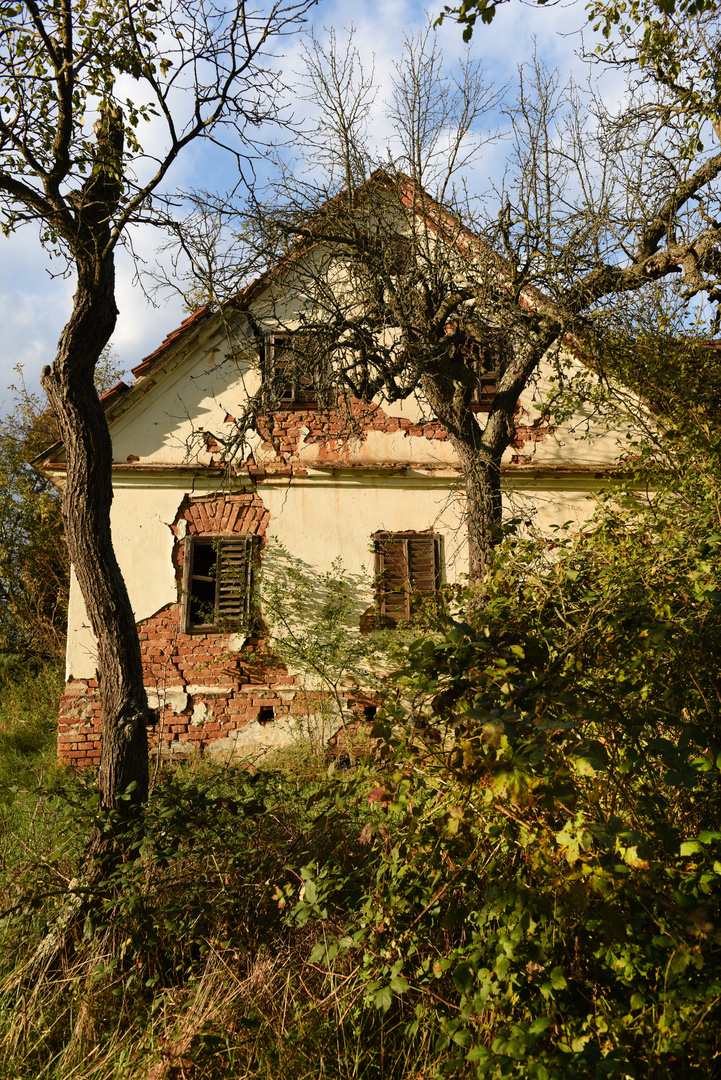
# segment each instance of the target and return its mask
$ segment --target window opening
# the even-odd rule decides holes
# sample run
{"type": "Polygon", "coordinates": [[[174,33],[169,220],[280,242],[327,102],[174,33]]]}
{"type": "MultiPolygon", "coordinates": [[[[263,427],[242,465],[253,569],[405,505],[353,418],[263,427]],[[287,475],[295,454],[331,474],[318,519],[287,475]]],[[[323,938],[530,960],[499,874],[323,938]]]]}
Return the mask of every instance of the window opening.
{"type": "Polygon", "coordinates": [[[471,398],[471,409],[475,412],[490,412],[500,377],[500,344],[496,341],[491,341],[483,344],[469,337],[462,349],[463,357],[477,375],[477,382],[471,398]]]}
{"type": "Polygon", "coordinates": [[[310,335],[268,333],[263,336],[261,343],[261,364],[264,380],[269,385],[274,403],[289,405],[317,405],[317,386],[319,375],[318,365],[313,365],[307,370],[300,370],[305,367],[301,351],[307,345],[310,352],[310,335]]]}
{"type": "Polygon", "coordinates": [[[275,711],[274,706],[261,706],[259,710],[258,719],[258,724],[264,725],[273,721],[275,717],[275,711]]]}
{"type": "Polygon", "coordinates": [[[215,632],[237,625],[251,627],[253,620],[253,594],[254,572],[259,546],[259,537],[232,537],[234,538],[193,537],[186,540],[184,568],[182,632],[215,632]]]}

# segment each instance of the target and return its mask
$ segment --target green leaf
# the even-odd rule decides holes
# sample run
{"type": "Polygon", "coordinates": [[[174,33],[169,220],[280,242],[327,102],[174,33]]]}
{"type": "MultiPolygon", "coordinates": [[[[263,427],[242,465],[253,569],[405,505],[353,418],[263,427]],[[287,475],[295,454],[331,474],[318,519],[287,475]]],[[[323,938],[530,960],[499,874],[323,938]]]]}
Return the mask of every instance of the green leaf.
{"type": "Polygon", "coordinates": [[[471,1049],[467,1055],[467,1060],[471,1062],[483,1061],[487,1059],[489,1055],[489,1052],[487,1048],[482,1046],[476,1046],[471,1049]]]}
{"type": "Polygon", "coordinates": [[[374,1006],[380,1011],[387,1012],[392,1003],[393,994],[390,986],[385,986],[378,990],[374,997],[374,1006]]]}
{"type": "Polygon", "coordinates": [[[312,964],[317,964],[326,958],[326,948],[324,942],[320,942],[315,945],[310,954],[308,962],[312,964]]]}
{"type": "Polygon", "coordinates": [[[456,988],[460,993],[468,994],[472,988],[475,980],[475,974],[471,966],[466,961],[462,961],[455,968],[452,974],[453,981],[456,988]]]}
{"type": "Polygon", "coordinates": [[[315,882],[310,880],[306,880],[303,887],[303,899],[309,904],[315,904],[317,901],[317,890],[315,882]]]}

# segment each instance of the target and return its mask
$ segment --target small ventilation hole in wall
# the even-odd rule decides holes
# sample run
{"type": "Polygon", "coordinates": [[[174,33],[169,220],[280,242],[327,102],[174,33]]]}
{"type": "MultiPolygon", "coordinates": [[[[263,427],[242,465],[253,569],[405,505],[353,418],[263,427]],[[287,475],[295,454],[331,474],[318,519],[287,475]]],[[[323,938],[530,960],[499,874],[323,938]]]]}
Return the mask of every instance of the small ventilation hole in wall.
{"type": "Polygon", "coordinates": [[[275,717],[275,711],[273,706],[261,706],[259,710],[258,719],[258,724],[264,725],[273,721],[275,717]]]}
{"type": "Polygon", "coordinates": [[[374,720],[377,713],[377,705],[368,705],[364,707],[364,717],[366,721],[370,722],[374,720]]]}

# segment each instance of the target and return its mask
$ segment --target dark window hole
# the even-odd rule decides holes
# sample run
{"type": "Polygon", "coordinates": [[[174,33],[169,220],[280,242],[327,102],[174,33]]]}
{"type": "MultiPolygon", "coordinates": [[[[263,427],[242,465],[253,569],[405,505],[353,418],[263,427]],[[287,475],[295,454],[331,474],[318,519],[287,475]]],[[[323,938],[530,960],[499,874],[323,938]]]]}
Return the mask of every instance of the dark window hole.
{"type": "Polygon", "coordinates": [[[374,720],[377,713],[377,705],[368,705],[364,707],[364,717],[366,721],[370,722],[374,720]]]}
{"type": "Polygon", "coordinates": [[[264,725],[273,721],[275,717],[275,713],[274,706],[261,706],[259,710],[258,719],[259,724],[264,725]]]}

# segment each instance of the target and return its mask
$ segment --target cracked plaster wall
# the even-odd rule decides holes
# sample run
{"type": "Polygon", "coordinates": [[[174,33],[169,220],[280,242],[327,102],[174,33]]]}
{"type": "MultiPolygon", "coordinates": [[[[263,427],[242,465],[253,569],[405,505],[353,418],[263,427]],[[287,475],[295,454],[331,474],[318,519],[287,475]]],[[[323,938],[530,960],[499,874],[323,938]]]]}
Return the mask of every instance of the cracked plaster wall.
{"type": "MultiPolygon", "coordinates": [[[[139,466],[210,464],[218,452],[204,445],[204,438],[222,440],[233,434],[233,416],[241,414],[245,400],[259,388],[260,374],[251,355],[256,350],[243,325],[217,329],[198,345],[159,374],[150,393],[135,402],[131,410],[113,422],[112,431],[115,463],[133,462],[139,466]]],[[[606,430],[603,421],[584,406],[550,434],[524,441],[523,429],[539,423],[539,404],[550,387],[554,369],[549,360],[541,365],[536,381],[521,394],[520,446],[508,448],[504,461],[510,464],[520,448],[524,464],[536,467],[605,467],[614,462],[626,444],[626,430],[606,430]]],[[[452,465],[457,461],[448,441],[405,430],[382,430],[383,424],[373,424],[363,438],[351,440],[338,449],[338,459],[356,465],[387,464],[452,465]]],[[[417,426],[433,419],[420,392],[405,400],[382,405],[382,416],[417,426]]],[[[330,455],[317,439],[307,440],[308,430],[300,423],[293,454],[309,465],[330,455]]],[[[275,447],[255,433],[250,433],[248,443],[258,464],[272,464],[279,459],[275,447]]],[[[594,378],[576,356],[563,352],[568,377],[583,372],[590,380],[594,378]]]]}
{"type": "MultiPolygon", "coordinates": [[[[374,571],[370,537],[378,530],[394,531],[435,529],[443,536],[445,573],[449,581],[459,580],[467,569],[467,552],[461,502],[445,483],[431,482],[426,478],[376,475],[338,483],[323,474],[310,477],[258,484],[257,492],[270,514],[267,535],[271,544],[276,537],[290,553],[319,571],[328,570],[338,557],[350,573],[365,573],[370,583],[374,571]]],[[[186,494],[199,496],[207,491],[188,491],[176,485],[173,489],[129,483],[117,485],[112,512],[113,542],[126,581],[137,621],[145,620],[179,598],[172,558],[174,539],[170,527],[186,494]]],[[[530,518],[542,530],[569,520],[581,523],[593,512],[592,483],[530,481],[504,497],[508,511],[530,518]]],[[[80,679],[94,678],[97,654],[76,580],[71,586],[66,677],[80,679]]]]}

